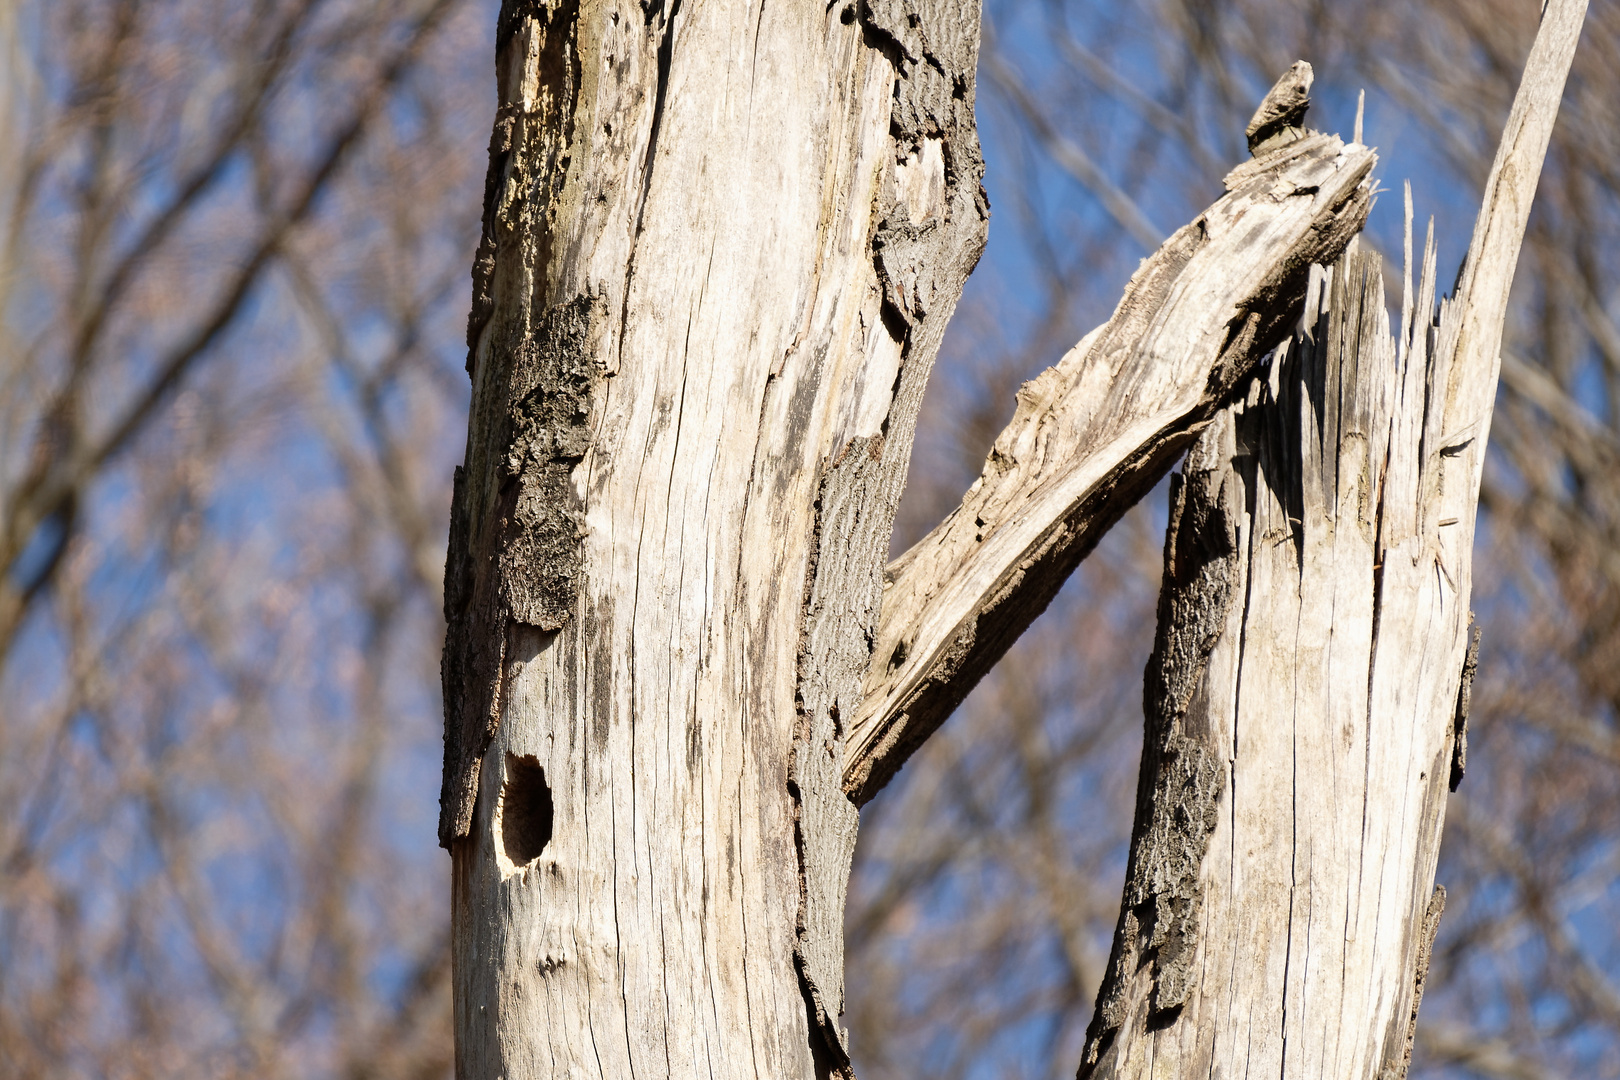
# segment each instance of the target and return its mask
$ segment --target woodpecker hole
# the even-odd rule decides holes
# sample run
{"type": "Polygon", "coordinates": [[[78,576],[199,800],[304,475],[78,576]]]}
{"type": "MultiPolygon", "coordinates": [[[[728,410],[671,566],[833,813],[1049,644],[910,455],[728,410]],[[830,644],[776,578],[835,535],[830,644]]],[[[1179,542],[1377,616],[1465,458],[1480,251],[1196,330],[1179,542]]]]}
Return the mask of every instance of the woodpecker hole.
{"type": "Polygon", "coordinates": [[[552,837],[554,813],[553,799],[542,768],[535,757],[528,755],[518,756],[508,753],[505,758],[505,778],[502,789],[499,831],[501,844],[507,859],[516,866],[522,866],[534,860],[542,853],[552,837]]]}

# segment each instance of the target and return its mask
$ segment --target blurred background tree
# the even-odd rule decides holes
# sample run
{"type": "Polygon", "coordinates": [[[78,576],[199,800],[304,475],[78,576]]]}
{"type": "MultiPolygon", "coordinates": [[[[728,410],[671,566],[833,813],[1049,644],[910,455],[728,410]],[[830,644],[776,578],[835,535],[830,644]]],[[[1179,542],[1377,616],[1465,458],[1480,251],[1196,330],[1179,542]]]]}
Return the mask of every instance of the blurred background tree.
{"type": "MultiPolygon", "coordinates": [[[[468,0],[0,0],[0,1074],[22,1077],[440,1077],[450,1072],[447,861],[434,843],[439,757],[440,594],[451,466],[460,459],[467,398],[463,337],[491,109],[494,3],[468,0]]],[[[1485,631],[1467,781],[1451,801],[1440,879],[1451,892],[1420,1026],[1418,1071],[1427,1076],[1620,1077],[1620,157],[1620,3],[1597,0],[1590,14],[1522,258],[1485,489],[1475,604],[1485,631]]],[[[989,0],[978,104],[995,213],[988,255],[969,284],[925,406],[897,548],[937,521],[974,477],[1018,387],[1107,315],[1138,258],[1217,194],[1256,100],[1294,58],[1316,65],[1314,125],[1348,133],[1365,87],[1367,141],[1382,147],[1386,186],[1409,175],[1457,261],[1538,14],[1534,0],[1135,0],[989,0]]],[[[1069,1076],[1075,1067],[1118,910],[1139,753],[1141,673],[1152,639],[1165,500],[1155,495],[1118,527],[1036,626],[865,815],[849,911],[849,1022],[861,1076],[1069,1076]]],[[[1393,251],[1398,212],[1375,210],[1368,239],[1393,251]]]]}

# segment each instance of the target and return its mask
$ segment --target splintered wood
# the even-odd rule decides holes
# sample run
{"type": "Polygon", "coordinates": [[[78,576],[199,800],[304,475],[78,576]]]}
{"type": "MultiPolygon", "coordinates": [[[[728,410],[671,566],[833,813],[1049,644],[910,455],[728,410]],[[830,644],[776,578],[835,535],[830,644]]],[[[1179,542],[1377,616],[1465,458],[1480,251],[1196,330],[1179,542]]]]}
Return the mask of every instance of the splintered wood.
{"type": "Polygon", "coordinates": [[[1189,1076],[1349,1077],[1400,1080],[1409,1066],[1416,1010],[1444,897],[1433,888],[1465,666],[1477,496],[1496,383],[1501,330],[1515,258],[1586,4],[1576,1],[1549,5],[1505,132],[1456,296],[1436,303],[1436,252],[1431,224],[1413,289],[1410,191],[1400,321],[1392,335],[1379,258],[1354,246],[1329,268],[1314,267],[1300,326],[1247,391],[1200,435],[1174,485],[1155,653],[1148,667],[1143,771],[1121,918],[1079,1074],[1081,1078],[1189,1076]]]}
{"type": "Polygon", "coordinates": [[[1015,416],[996,441],[979,478],[952,514],[887,568],[881,618],[862,704],[846,743],[845,784],[855,802],[867,801],[938,726],[1040,612],[1102,535],[1171,468],[1199,428],[1295,321],[1310,263],[1332,261],[1362,226],[1371,200],[1372,150],[1319,133],[1240,165],[1226,179],[1228,194],[1171,237],[1133,276],[1111,320],[1088,335],[1057,364],[1020,389],[1015,416]]]}
{"type": "MultiPolygon", "coordinates": [[[[1443,372],[1427,317],[1398,361],[1376,257],[1352,250],[1328,271],[1315,270],[1302,331],[1278,353],[1242,405],[1223,412],[1197,441],[1175,486],[1158,644],[1148,671],[1152,701],[1143,785],[1158,781],[1141,805],[1116,948],[1088,1042],[1086,1075],[1147,1076],[1175,1061],[1171,1075],[1206,1075],[1210,1063],[1241,1061],[1262,1075],[1281,1075],[1284,1046],[1306,1075],[1369,1076],[1368,1057],[1403,1052],[1417,923],[1428,903],[1450,762],[1450,719],[1461,669],[1458,643],[1467,620],[1459,507],[1468,465],[1441,436],[1445,419],[1427,389],[1443,372]],[[1215,774],[1212,783],[1175,786],[1196,761],[1215,774]],[[1151,1017],[1174,1011],[1175,1022],[1147,1033],[1151,1017]],[[1185,795],[1167,817],[1164,790],[1185,795]]],[[[1426,251],[1417,310],[1433,310],[1433,246],[1426,251]]]]}

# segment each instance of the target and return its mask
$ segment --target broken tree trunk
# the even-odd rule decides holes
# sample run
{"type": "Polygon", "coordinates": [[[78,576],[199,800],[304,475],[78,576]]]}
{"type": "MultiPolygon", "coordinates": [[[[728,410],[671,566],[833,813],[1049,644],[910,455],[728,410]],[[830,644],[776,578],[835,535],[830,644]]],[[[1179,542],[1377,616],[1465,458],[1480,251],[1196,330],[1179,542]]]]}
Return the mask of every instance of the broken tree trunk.
{"type": "Polygon", "coordinates": [[[1432,890],[1447,791],[1461,747],[1475,513],[1509,287],[1529,208],[1586,5],[1584,0],[1552,0],[1543,19],[1493,170],[1457,294],[1436,306],[1432,226],[1413,300],[1410,195],[1401,324],[1391,337],[1378,258],[1353,250],[1327,270],[1315,269],[1301,326],[1247,393],[1203,432],[1173,486],[1157,644],[1145,681],[1146,734],[1133,842],[1118,931],[1080,1070],[1080,1077],[1237,1076],[1401,1078],[1408,1070],[1416,1012],[1445,892],[1432,890]]]}
{"type": "MultiPolygon", "coordinates": [[[[977,3],[910,0],[754,11],[711,0],[682,6],[506,2],[499,19],[497,113],[469,333],[473,395],[466,463],[457,473],[446,581],[446,737],[440,839],[452,852],[457,1067],[459,1076],[825,1075],[850,1071],[842,1013],[844,895],[857,822],[844,746],[874,660],[883,565],[923,387],[943,330],[984,239],[986,216],[972,115],[977,3]]],[[[1313,261],[1334,258],[1366,216],[1371,152],[1318,136],[1236,170],[1227,197],[1170,241],[1140,272],[1118,314],[1027,396],[991,482],[943,527],[953,558],[917,560],[947,588],[923,587],[885,617],[950,628],[965,611],[1034,612],[1107,526],[1161,475],[1226,394],[1286,330],[1313,261]],[[963,515],[993,509],[1007,527],[988,562],[960,542],[963,515]],[[1118,385],[1105,414],[1085,399],[1101,380],[1118,385]],[[965,605],[929,621],[933,592],[965,605]],[[1029,457],[1026,442],[1068,459],[1029,457]]],[[[1028,620],[1014,615],[952,669],[924,672],[938,695],[925,723],[858,755],[869,777],[886,777],[1028,620]]],[[[921,657],[939,652],[925,635],[909,634],[921,657]]]]}

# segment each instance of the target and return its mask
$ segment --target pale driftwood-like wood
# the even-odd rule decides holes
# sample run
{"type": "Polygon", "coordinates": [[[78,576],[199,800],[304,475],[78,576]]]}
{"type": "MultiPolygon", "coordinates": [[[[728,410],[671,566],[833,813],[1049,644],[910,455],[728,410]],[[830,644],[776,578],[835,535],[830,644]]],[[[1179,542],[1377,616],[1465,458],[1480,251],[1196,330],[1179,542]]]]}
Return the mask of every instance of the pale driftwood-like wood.
{"type": "Polygon", "coordinates": [[[1584,0],[1556,0],[1548,5],[1491,177],[1457,295],[1436,305],[1432,227],[1413,296],[1410,197],[1401,323],[1391,336],[1379,260],[1353,249],[1328,271],[1315,271],[1301,326],[1240,403],[1222,412],[1197,441],[1174,485],[1156,649],[1146,676],[1147,723],[1136,822],[1119,926],[1080,1071],[1080,1077],[1249,1076],[1399,1079],[1406,1074],[1429,950],[1445,899],[1433,886],[1447,791],[1456,769],[1459,700],[1469,657],[1468,610],[1476,503],[1497,373],[1497,352],[1517,250],[1585,9],[1584,0]]]}
{"type": "MultiPolygon", "coordinates": [[[[859,804],[874,795],[1051,600],[1073,569],[1114,522],[1165,474],[1236,383],[1282,335],[1295,317],[1311,261],[1332,261],[1362,225],[1371,200],[1372,150],[1325,134],[1297,139],[1235,169],[1225,180],[1229,193],[1173,236],[1136,272],[1111,320],[1089,334],[1057,364],[1020,389],[1015,416],[996,441],[980,477],[951,516],[889,565],[880,624],[864,698],[846,748],[845,786],[859,804]]],[[[1292,95],[1285,121],[1298,123],[1310,67],[1298,64],[1283,78],[1292,95]]]]}
{"type": "MultiPolygon", "coordinates": [[[[1376,259],[1352,253],[1319,279],[1307,304],[1305,332],[1278,355],[1243,407],[1225,411],[1197,442],[1174,486],[1159,634],[1144,696],[1148,719],[1132,853],[1115,945],[1090,1032],[1081,1076],[1234,1075],[1372,1077],[1405,1054],[1415,939],[1411,920],[1424,912],[1433,870],[1414,855],[1437,826],[1450,767],[1450,722],[1462,662],[1451,647],[1455,621],[1466,620],[1465,601],[1445,579],[1437,525],[1422,496],[1451,461],[1422,452],[1428,366],[1420,350],[1399,379],[1376,259]]],[[[1430,250],[1418,310],[1432,310],[1434,270],[1430,250]]]]}
{"type": "Polygon", "coordinates": [[[856,712],[879,606],[882,568],[924,384],[945,324],[983,244],[987,217],[973,116],[978,0],[869,0],[789,5],[703,0],[504,2],[497,34],[499,95],[469,336],[473,398],[466,463],[458,472],[446,580],[446,756],[440,836],[452,854],[457,1074],[464,1080],[673,1076],[807,1078],[849,1072],[843,1029],[842,910],[857,813],[842,790],[842,719],[856,712]]]}

